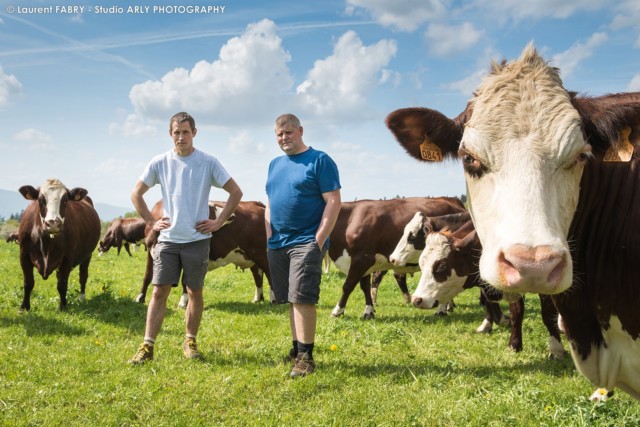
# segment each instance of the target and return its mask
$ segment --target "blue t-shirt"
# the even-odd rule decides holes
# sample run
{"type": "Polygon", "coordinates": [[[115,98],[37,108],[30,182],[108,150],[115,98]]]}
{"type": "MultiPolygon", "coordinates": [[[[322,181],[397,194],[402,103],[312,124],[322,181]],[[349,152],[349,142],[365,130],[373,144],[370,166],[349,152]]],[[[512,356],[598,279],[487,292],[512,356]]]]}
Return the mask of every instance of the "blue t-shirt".
{"type": "Polygon", "coordinates": [[[337,166],[327,154],[309,147],[306,151],[295,155],[283,155],[272,160],[269,167],[266,190],[269,201],[271,230],[272,234],[268,242],[268,246],[271,250],[314,241],[326,204],[322,196],[323,193],[330,192],[341,188],[337,166]]]}
{"type": "Polygon", "coordinates": [[[215,157],[197,149],[190,155],[183,157],[171,150],[153,158],[144,171],[140,178],[149,188],[160,183],[163,202],[163,216],[168,217],[172,227],[161,231],[158,240],[176,243],[187,243],[212,237],[210,233],[202,234],[195,229],[195,223],[209,218],[209,208],[208,203],[211,186],[221,188],[231,178],[229,174],[215,157]]]}

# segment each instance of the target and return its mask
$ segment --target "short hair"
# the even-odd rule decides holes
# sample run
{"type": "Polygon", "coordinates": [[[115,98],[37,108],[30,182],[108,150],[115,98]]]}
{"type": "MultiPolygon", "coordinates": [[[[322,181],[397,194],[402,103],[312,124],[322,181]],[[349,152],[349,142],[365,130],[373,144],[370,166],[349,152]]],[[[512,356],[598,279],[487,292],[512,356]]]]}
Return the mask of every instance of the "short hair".
{"type": "Polygon", "coordinates": [[[174,121],[178,124],[180,124],[186,121],[188,121],[192,131],[195,130],[195,121],[193,117],[189,114],[185,112],[180,112],[173,115],[170,120],[170,127],[169,129],[171,132],[174,121]]]}
{"type": "Polygon", "coordinates": [[[276,127],[282,127],[288,124],[297,129],[298,128],[302,127],[300,121],[297,116],[296,116],[292,114],[282,114],[276,119],[275,123],[276,127]]]}

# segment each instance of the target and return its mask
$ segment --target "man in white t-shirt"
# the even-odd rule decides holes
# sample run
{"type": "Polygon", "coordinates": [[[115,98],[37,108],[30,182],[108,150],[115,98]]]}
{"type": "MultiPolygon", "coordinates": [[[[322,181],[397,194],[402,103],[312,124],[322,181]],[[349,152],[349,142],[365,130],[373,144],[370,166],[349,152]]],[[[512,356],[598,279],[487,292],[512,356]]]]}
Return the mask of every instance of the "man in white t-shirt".
{"type": "Polygon", "coordinates": [[[177,286],[182,273],[182,283],[186,286],[189,300],[185,315],[186,321],[186,336],[183,346],[183,354],[190,359],[203,359],[197,348],[196,339],[203,311],[203,283],[207,271],[211,234],[222,226],[236,208],[243,194],[239,186],[215,157],[194,148],[193,141],[197,131],[193,117],[181,111],[171,118],[169,131],[174,143],[174,148],[168,152],[155,156],[147,166],[131,193],[131,200],[136,210],[151,228],[159,233],[158,241],[153,249],[153,292],[148,307],[144,340],[129,363],[140,364],[153,359],[155,341],[165,316],[167,300],[173,286],[177,286]],[[163,205],[163,217],[156,221],[152,216],[143,196],[155,184],[161,185],[163,205]],[[215,219],[209,219],[209,193],[212,187],[222,188],[229,193],[224,209],[215,219]]]}

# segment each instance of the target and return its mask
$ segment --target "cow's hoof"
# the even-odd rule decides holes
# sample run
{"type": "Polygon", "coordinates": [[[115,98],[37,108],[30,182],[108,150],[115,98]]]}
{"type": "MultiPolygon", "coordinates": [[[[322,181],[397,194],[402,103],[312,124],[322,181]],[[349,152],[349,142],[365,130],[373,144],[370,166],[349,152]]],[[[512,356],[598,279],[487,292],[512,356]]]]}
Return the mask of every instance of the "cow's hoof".
{"type": "Polygon", "coordinates": [[[331,313],[330,317],[339,317],[343,315],[345,311],[345,309],[338,306],[336,306],[331,313]]]}
{"type": "Polygon", "coordinates": [[[145,295],[141,293],[139,294],[138,294],[134,300],[137,303],[141,303],[141,304],[145,302],[145,295]]]}
{"type": "Polygon", "coordinates": [[[82,303],[86,303],[86,295],[84,294],[80,294],[79,297],[79,301],[82,303]]]}
{"type": "Polygon", "coordinates": [[[365,313],[362,318],[364,320],[371,320],[375,318],[375,314],[373,313],[365,313]]]}
{"type": "Polygon", "coordinates": [[[183,293],[179,301],[178,306],[180,308],[186,308],[188,304],[188,295],[187,293],[183,293]]]}
{"type": "Polygon", "coordinates": [[[403,300],[405,304],[410,304],[411,302],[411,295],[407,293],[403,293],[403,300]]]}
{"type": "Polygon", "coordinates": [[[448,315],[446,312],[441,311],[437,311],[434,315],[436,317],[444,317],[448,315]]]}
{"type": "Polygon", "coordinates": [[[603,388],[599,388],[594,391],[594,393],[589,397],[590,401],[595,402],[606,402],[609,398],[613,396],[614,392],[615,391],[608,391],[607,389],[603,388]]]}

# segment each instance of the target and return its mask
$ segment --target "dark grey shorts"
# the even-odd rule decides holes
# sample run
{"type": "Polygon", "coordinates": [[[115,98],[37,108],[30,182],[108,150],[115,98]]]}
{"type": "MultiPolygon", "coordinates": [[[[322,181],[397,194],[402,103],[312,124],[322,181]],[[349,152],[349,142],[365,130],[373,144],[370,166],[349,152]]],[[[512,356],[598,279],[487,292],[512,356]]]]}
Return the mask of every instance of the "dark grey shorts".
{"type": "Polygon", "coordinates": [[[185,243],[159,242],[152,248],[153,266],[153,272],[152,283],[155,285],[166,285],[177,286],[179,282],[181,273],[182,273],[182,284],[192,289],[199,289],[203,287],[206,274],[208,270],[210,243],[210,239],[204,239],[193,242],[185,243]]]}
{"type": "Polygon", "coordinates": [[[267,254],[269,263],[272,287],[277,303],[317,304],[319,300],[322,271],[322,260],[325,251],[321,251],[316,242],[278,249],[269,249],[267,254]]]}

